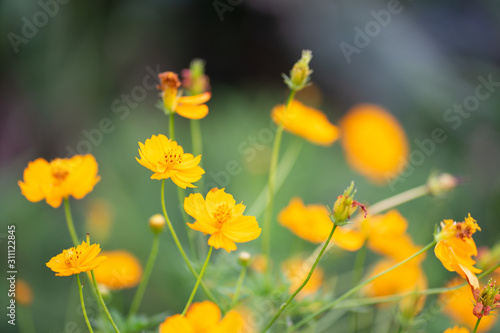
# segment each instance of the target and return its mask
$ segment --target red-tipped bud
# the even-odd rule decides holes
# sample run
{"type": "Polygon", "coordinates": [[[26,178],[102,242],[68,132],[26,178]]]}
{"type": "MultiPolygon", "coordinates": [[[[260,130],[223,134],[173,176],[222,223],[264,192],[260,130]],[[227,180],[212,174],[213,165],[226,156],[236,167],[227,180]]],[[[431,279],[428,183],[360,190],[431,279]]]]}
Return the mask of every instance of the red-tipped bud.
{"type": "Polygon", "coordinates": [[[473,313],[477,318],[482,318],[483,316],[483,304],[479,302],[474,306],[473,313]]]}

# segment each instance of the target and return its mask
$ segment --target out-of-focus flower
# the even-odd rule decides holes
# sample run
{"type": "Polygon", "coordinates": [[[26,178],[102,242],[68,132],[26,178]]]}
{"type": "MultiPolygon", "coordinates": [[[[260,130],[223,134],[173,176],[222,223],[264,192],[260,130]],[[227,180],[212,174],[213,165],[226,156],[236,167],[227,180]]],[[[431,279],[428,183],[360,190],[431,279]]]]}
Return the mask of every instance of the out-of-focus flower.
{"type": "Polygon", "coordinates": [[[262,273],[266,272],[268,268],[269,264],[269,259],[265,256],[261,254],[256,254],[252,259],[250,265],[251,269],[252,269],[257,272],[262,273]]]}
{"type": "MultiPolygon", "coordinates": [[[[300,286],[304,281],[309,273],[313,263],[310,263],[304,260],[297,258],[291,258],[282,263],[282,269],[284,276],[291,282],[289,292],[294,293],[300,286]]],[[[314,294],[319,290],[323,283],[323,278],[324,274],[322,269],[317,265],[314,271],[309,280],[302,290],[298,293],[297,297],[303,297],[314,294]]]]}
{"type": "Polygon", "coordinates": [[[481,230],[477,223],[470,215],[465,218],[463,222],[455,222],[450,219],[445,220],[441,222],[439,232],[434,236],[437,243],[434,250],[436,256],[447,270],[451,271],[455,271],[461,276],[467,280],[473,289],[479,289],[479,283],[476,274],[482,271],[474,266],[475,262],[471,257],[477,255],[477,248],[472,236],[477,230],[481,230]]]}
{"type": "Polygon", "coordinates": [[[427,186],[431,195],[438,196],[450,191],[459,185],[462,181],[461,179],[453,175],[446,173],[436,173],[431,175],[427,181],[427,186]]]}
{"type": "Polygon", "coordinates": [[[62,253],[50,259],[46,266],[56,273],[55,276],[68,276],[92,270],[98,267],[101,263],[107,259],[105,256],[98,256],[101,250],[100,245],[96,244],[89,245],[87,242],[82,241],[82,244],[63,251],[62,253]]]}
{"type": "MultiPolygon", "coordinates": [[[[473,329],[477,321],[477,317],[473,313],[473,307],[474,307],[472,295],[469,286],[466,285],[458,289],[453,290],[440,294],[439,298],[444,310],[443,310],[445,314],[452,318],[452,320],[458,324],[466,326],[470,329],[473,329]]],[[[482,318],[479,326],[477,332],[487,332],[496,322],[499,316],[486,316],[482,318]]],[[[456,278],[449,282],[446,286],[448,288],[462,284],[463,280],[456,278]]]]}
{"type": "Polygon", "coordinates": [[[221,320],[221,311],[215,304],[209,301],[206,301],[198,303],[193,303],[189,308],[185,316],[177,314],[166,318],[164,322],[160,324],[159,331],[161,333],[241,333],[244,326],[243,318],[239,313],[233,310],[229,311],[221,320]]]}
{"type": "Polygon", "coordinates": [[[179,80],[178,75],[172,72],[159,73],[160,84],[157,88],[162,91],[162,95],[164,107],[167,112],[177,112],[180,116],[191,119],[200,119],[205,117],[208,113],[208,107],[205,103],[211,98],[211,92],[206,92],[201,94],[190,96],[179,96],[179,88],[181,84],[179,80]]]}
{"type": "Polygon", "coordinates": [[[260,234],[262,229],[259,227],[255,217],[242,215],[246,206],[236,203],[232,195],[225,193],[224,189],[213,188],[207,194],[205,200],[200,193],[191,194],[184,200],[184,208],[187,214],[193,217],[196,221],[188,226],[192,229],[211,235],[207,244],[217,249],[222,248],[228,252],[238,249],[235,242],[241,243],[250,241],[256,239],[260,234]]]}
{"type": "Polygon", "coordinates": [[[403,171],[408,155],[408,144],[405,132],[397,120],[386,110],[380,106],[369,104],[361,104],[353,107],[347,113],[340,121],[340,126],[342,138],[342,142],[348,163],[356,170],[376,183],[382,183],[396,177],[403,171]]]}
{"type": "MultiPolygon", "coordinates": [[[[290,202],[288,206],[281,211],[278,216],[278,221],[296,235],[301,238],[314,243],[320,243],[326,241],[333,227],[333,223],[329,217],[329,213],[326,207],[322,205],[317,205],[313,204],[305,206],[303,202],[300,198],[293,198],[290,202]]],[[[333,235],[331,242],[348,251],[356,251],[364,244],[364,234],[354,228],[344,227],[337,227],[333,235]]]]}
{"type": "Polygon", "coordinates": [[[33,301],[33,294],[32,290],[30,286],[26,281],[22,279],[18,279],[16,282],[15,286],[15,298],[18,303],[27,306],[31,305],[33,301]]]}
{"type": "Polygon", "coordinates": [[[22,193],[30,202],[36,202],[45,199],[48,204],[55,208],[59,207],[63,199],[72,196],[76,199],[81,199],[93,190],[94,186],[100,180],[100,176],[97,175],[98,169],[97,163],[93,155],[88,154],[86,155],[76,155],[71,158],[57,158],[49,162],[42,158],[29,162],[27,167],[24,171],[23,181],[17,181],[22,193]]]}
{"type": "Polygon", "coordinates": [[[339,138],[339,130],[335,125],[331,124],[325,114],[318,110],[307,106],[296,100],[292,100],[286,108],[284,104],[275,106],[272,110],[271,115],[272,120],[278,125],[283,124],[285,130],[318,145],[327,146],[331,145],[339,138]]]}
{"type": "Polygon", "coordinates": [[[190,64],[190,69],[184,69],[181,71],[182,81],[182,87],[188,91],[192,95],[196,95],[210,90],[209,77],[205,73],[205,61],[201,59],[193,59],[190,64]]]}
{"type": "Polygon", "coordinates": [[[308,85],[310,81],[310,76],[313,71],[309,67],[309,63],[312,58],[312,52],[309,50],[302,50],[302,54],[301,58],[296,62],[290,72],[290,78],[284,74],[282,75],[285,83],[289,88],[291,90],[299,91],[308,85]]]}
{"type": "Polygon", "coordinates": [[[107,200],[101,198],[97,198],[89,201],[86,212],[85,216],[86,228],[89,233],[93,235],[93,239],[98,240],[102,242],[108,239],[114,220],[114,212],[113,208],[107,200]]]}
{"type": "MultiPolygon", "coordinates": [[[[410,237],[406,232],[408,225],[407,220],[396,210],[392,210],[382,215],[371,216],[362,222],[362,228],[366,234],[367,240],[367,246],[373,251],[380,254],[394,259],[397,261],[401,261],[409,257],[419,251],[420,247],[415,245],[410,237]]],[[[415,260],[421,261],[425,258],[424,254],[418,256],[415,260]]]]}
{"type": "Polygon", "coordinates": [[[139,152],[141,159],[135,158],[140,164],[154,172],[150,179],[171,179],[178,186],[184,189],[187,187],[197,187],[192,184],[200,179],[205,172],[199,165],[201,159],[201,155],[195,157],[191,154],[184,152],[183,148],[174,141],[169,139],[164,135],[160,134],[157,136],[153,135],[150,139],[146,139],[145,145],[139,142],[140,147],[139,152]]]}
{"type": "Polygon", "coordinates": [[[150,229],[154,234],[158,234],[162,232],[166,224],[166,220],[164,216],[161,214],[156,214],[152,216],[151,216],[149,220],[149,225],[150,229]]]}
{"type": "Polygon", "coordinates": [[[463,327],[455,326],[456,327],[446,329],[443,333],[470,333],[470,332],[467,328],[463,327]]]}
{"type": "Polygon", "coordinates": [[[142,267],[136,257],[129,252],[124,250],[118,250],[114,251],[103,251],[102,255],[106,256],[107,260],[94,270],[95,277],[98,284],[102,285],[111,290],[120,290],[135,287],[140,282],[142,274],[142,267]]]}

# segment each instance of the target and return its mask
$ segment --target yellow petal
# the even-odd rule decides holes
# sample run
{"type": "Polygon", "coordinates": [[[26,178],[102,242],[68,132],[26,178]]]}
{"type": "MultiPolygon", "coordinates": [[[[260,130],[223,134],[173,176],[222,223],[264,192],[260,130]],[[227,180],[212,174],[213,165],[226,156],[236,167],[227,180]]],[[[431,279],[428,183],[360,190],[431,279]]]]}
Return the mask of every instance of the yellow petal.
{"type": "Polygon", "coordinates": [[[210,92],[206,92],[204,93],[192,96],[187,96],[179,97],[178,99],[178,103],[181,104],[202,104],[207,102],[211,98],[211,94],[210,92]]]}
{"type": "Polygon", "coordinates": [[[193,328],[189,322],[184,316],[178,314],[167,318],[164,322],[160,324],[159,329],[159,333],[197,333],[193,328]]]}
{"type": "Polygon", "coordinates": [[[208,301],[203,302],[195,303],[191,305],[186,314],[186,317],[196,332],[206,332],[215,327],[219,322],[221,318],[221,312],[217,305],[212,302],[208,301]]]}
{"type": "Polygon", "coordinates": [[[176,114],[177,113],[181,116],[190,119],[195,119],[195,120],[204,118],[208,113],[209,109],[208,108],[205,104],[197,105],[185,104],[181,104],[180,106],[179,104],[175,110],[176,114]]]}

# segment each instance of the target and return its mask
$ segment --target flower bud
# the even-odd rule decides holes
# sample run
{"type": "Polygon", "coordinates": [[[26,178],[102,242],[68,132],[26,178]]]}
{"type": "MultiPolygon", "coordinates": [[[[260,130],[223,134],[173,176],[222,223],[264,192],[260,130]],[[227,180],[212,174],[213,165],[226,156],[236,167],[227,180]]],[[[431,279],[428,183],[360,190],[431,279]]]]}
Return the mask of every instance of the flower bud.
{"type": "Polygon", "coordinates": [[[344,191],[343,195],[338,196],[336,201],[333,207],[333,213],[330,215],[334,223],[339,226],[345,225],[350,218],[356,210],[359,205],[365,213],[366,218],[366,208],[361,204],[353,199],[356,191],[354,189],[354,182],[351,182],[350,186],[344,191]]]}
{"type": "Polygon", "coordinates": [[[158,234],[162,232],[165,226],[166,222],[166,221],[163,215],[159,214],[154,214],[156,215],[151,216],[149,220],[149,226],[151,230],[154,234],[158,234]]]}
{"type": "Polygon", "coordinates": [[[427,185],[430,194],[434,196],[438,196],[442,195],[446,192],[450,191],[456,187],[461,183],[461,180],[457,177],[447,173],[443,173],[439,174],[435,173],[428,178],[427,185]]]}
{"type": "Polygon", "coordinates": [[[479,302],[474,306],[473,310],[473,314],[478,318],[482,318],[483,316],[483,304],[479,302]]]}
{"type": "Polygon", "coordinates": [[[291,90],[299,91],[300,90],[307,86],[310,80],[310,76],[313,71],[309,67],[309,63],[312,58],[312,52],[309,50],[303,50],[301,59],[295,63],[290,73],[290,77],[283,74],[284,81],[291,90]]]}
{"type": "Polygon", "coordinates": [[[181,71],[182,80],[182,84],[183,88],[187,90],[191,95],[197,95],[210,90],[209,78],[205,73],[205,61],[201,59],[193,59],[190,64],[189,69],[185,69],[181,71]]]}
{"type": "Polygon", "coordinates": [[[251,259],[251,255],[249,252],[245,251],[241,252],[240,251],[238,258],[238,263],[242,266],[244,267],[247,266],[251,259]]]}

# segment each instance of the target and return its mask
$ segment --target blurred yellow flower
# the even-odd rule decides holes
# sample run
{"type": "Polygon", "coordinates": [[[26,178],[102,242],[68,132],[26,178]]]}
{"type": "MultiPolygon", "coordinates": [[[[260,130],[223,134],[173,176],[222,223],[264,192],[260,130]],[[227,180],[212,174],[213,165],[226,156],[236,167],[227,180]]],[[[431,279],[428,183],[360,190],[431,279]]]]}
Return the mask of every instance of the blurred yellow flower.
{"type": "Polygon", "coordinates": [[[107,260],[94,270],[95,277],[98,284],[103,285],[108,289],[115,290],[125,289],[135,287],[140,282],[142,274],[142,268],[137,258],[127,251],[123,250],[116,250],[114,251],[103,251],[101,254],[107,257],[107,260]]]}
{"type": "Polygon", "coordinates": [[[473,289],[479,289],[479,283],[475,274],[483,271],[473,266],[476,262],[470,256],[477,256],[477,248],[472,236],[477,230],[481,230],[477,223],[469,214],[463,222],[455,222],[450,219],[442,221],[440,225],[440,230],[435,236],[437,243],[434,250],[436,256],[447,270],[451,271],[455,271],[461,276],[467,280],[473,289]]]}
{"type": "Polygon", "coordinates": [[[273,108],[271,114],[272,120],[278,125],[283,123],[285,130],[302,137],[315,144],[326,146],[333,144],[339,138],[339,130],[335,125],[331,124],[325,114],[318,110],[306,106],[300,102],[295,100],[292,100],[286,109],[284,105],[278,105],[273,108]]]}
{"type": "Polygon", "coordinates": [[[50,259],[46,266],[56,273],[55,276],[68,276],[92,270],[99,266],[104,261],[108,258],[104,256],[98,256],[101,250],[100,245],[96,244],[89,245],[87,242],[82,241],[82,244],[63,251],[62,253],[50,259]]]}
{"type": "MultiPolygon", "coordinates": [[[[291,258],[282,263],[281,269],[284,275],[290,282],[289,292],[294,293],[300,286],[304,281],[309,273],[313,263],[308,263],[307,261],[297,258],[291,258]]],[[[301,298],[310,295],[315,294],[323,284],[324,276],[324,271],[317,265],[310,279],[304,287],[298,294],[297,297],[301,298]]]]}
{"type": "Polygon", "coordinates": [[[409,149],[407,139],[403,129],[395,117],[382,107],[370,104],[361,104],[353,107],[347,113],[340,121],[340,126],[342,138],[342,142],[348,163],[356,170],[376,183],[382,183],[396,177],[401,172],[406,164],[409,149]]]}
{"type": "Polygon", "coordinates": [[[201,155],[194,157],[192,154],[184,153],[183,148],[174,141],[169,139],[164,135],[160,134],[157,136],[154,135],[143,144],[139,142],[140,147],[139,152],[141,159],[135,158],[140,164],[154,172],[150,179],[166,179],[170,178],[176,185],[184,189],[187,187],[196,187],[192,183],[198,181],[205,172],[199,165],[201,159],[201,155]]]}
{"type": "Polygon", "coordinates": [[[209,301],[206,301],[198,303],[193,303],[189,308],[185,316],[177,314],[166,318],[164,322],[160,324],[159,331],[161,333],[241,333],[244,325],[243,319],[239,313],[233,310],[229,311],[221,320],[221,311],[215,304],[209,301]]]}
{"type": "Polygon", "coordinates": [[[456,327],[446,329],[443,333],[470,333],[470,332],[467,328],[455,326],[456,327]]]}
{"type": "Polygon", "coordinates": [[[236,204],[233,196],[224,192],[224,189],[213,188],[206,194],[206,201],[201,194],[195,193],[186,198],[184,202],[184,210],[197,221],[192,224],[187,223],[190,228],[211,235],[207,244],[217,249],[222,248],[228,252],[230,252],[237,249],[235,242],[241,243],[257,239],[261,232],[255,217],[242,215],[246,206],[242,204],[236,204]]]}
{"type": "MultiPolygon", "coordinates": [[[[329,217],[328,209],[322,205],[315,205],[313,204],[305,206],[302,200],[296,197],[291,200],[288,206],[281,211],[278,216],[278,220],[280,224],[287,228],[293,233],[299,237],[314,243],[320,243],[326,241],[333,227],[333,223],[329,217]]],[[[343,249],[350,251],[356,251],[364,244],[364,235],[359,231],[349,227],[342,227],[340,226],[336,228],[331,241],[343,249]]]]}
{"type": "Polygon", "coordinates": [[[57,158],[49,162],[42,158],[29,162],[27,167],[24,171],[23,181],[17,181],[22,193],[30,202],[36,202],[45,199],[48,204],[55,208],[59,207],[63,199],[72,196],[77,199],[81,199],[91,191],[100,178],[97,174],[98,168],[97,163],[93,155],[88,154],[86,155],[76,155],[71,158],[57,158]]]}
{"type": "MultiPolygon", "coordinates": [[[[451,317],[453,321],[461,325],[467,326],[469,329],[473,329],[478,319],[473,313],[473,307],[474,307],[472,294],[469,286],[466,285],[461,288],[443,293],[439,295],[440,303],[443,308],[444,313],[451,317]]],[[[498,316],[483,316],[477,332],[488,332],[498,319],[498,316]]],[[[463,279],[455,278],[446,285],[447,288],[462,284],[463,279]]]]}
{"type": "MultiPolygon", "coordinates": [[[[362,222],[362,228],[366,234],[368,247],[373,251],[382,255],[393,258],[397,261],[401,261],[409,257],[421,249],[419,246],[414,245],[412,239],[406,232],[408,225],[407,220],[396,210],[391,210],[385,214],[373,216],[366,219],[362,222]]],[[[425,258],[425,254],[421,254],[416,259],[420,261],[425,258]]]]}
{"type": "Polygon", "coordinates": [[[33,301],[33,294],[32,290],[30,286],[26,281],[22,279],[19,279],[16,281],[15,298],[18,303],[26,306],[30,305],[33,301]]]}
{"type": "Polygon", "coordinates": [[[180,116],[191,119],[200,119],[205,117],[208,113],[208,108],[205,104],[211,97],[211,93],[207,92],[192,96],[185,96],[183,97],[179,96],[179,88],[181,84],[179,80],[178,75],[172,72],[159,73],[160,85],[158,85],[158,89],[162,91],[162,96],[165,109],[169,111],[178,113],[180,116]]]}
{"type": "Polygon", "coordinates": [[[115,215],[114,210],[111,204],[106,199],[100,198],[94,198],[96,199],[89,200],[86,211],[85,216],[85,227],[88,232],[92,235],[94,240],[103,242],[107,240],[111,231],[111,228],[113,224],[115,215]]]}

